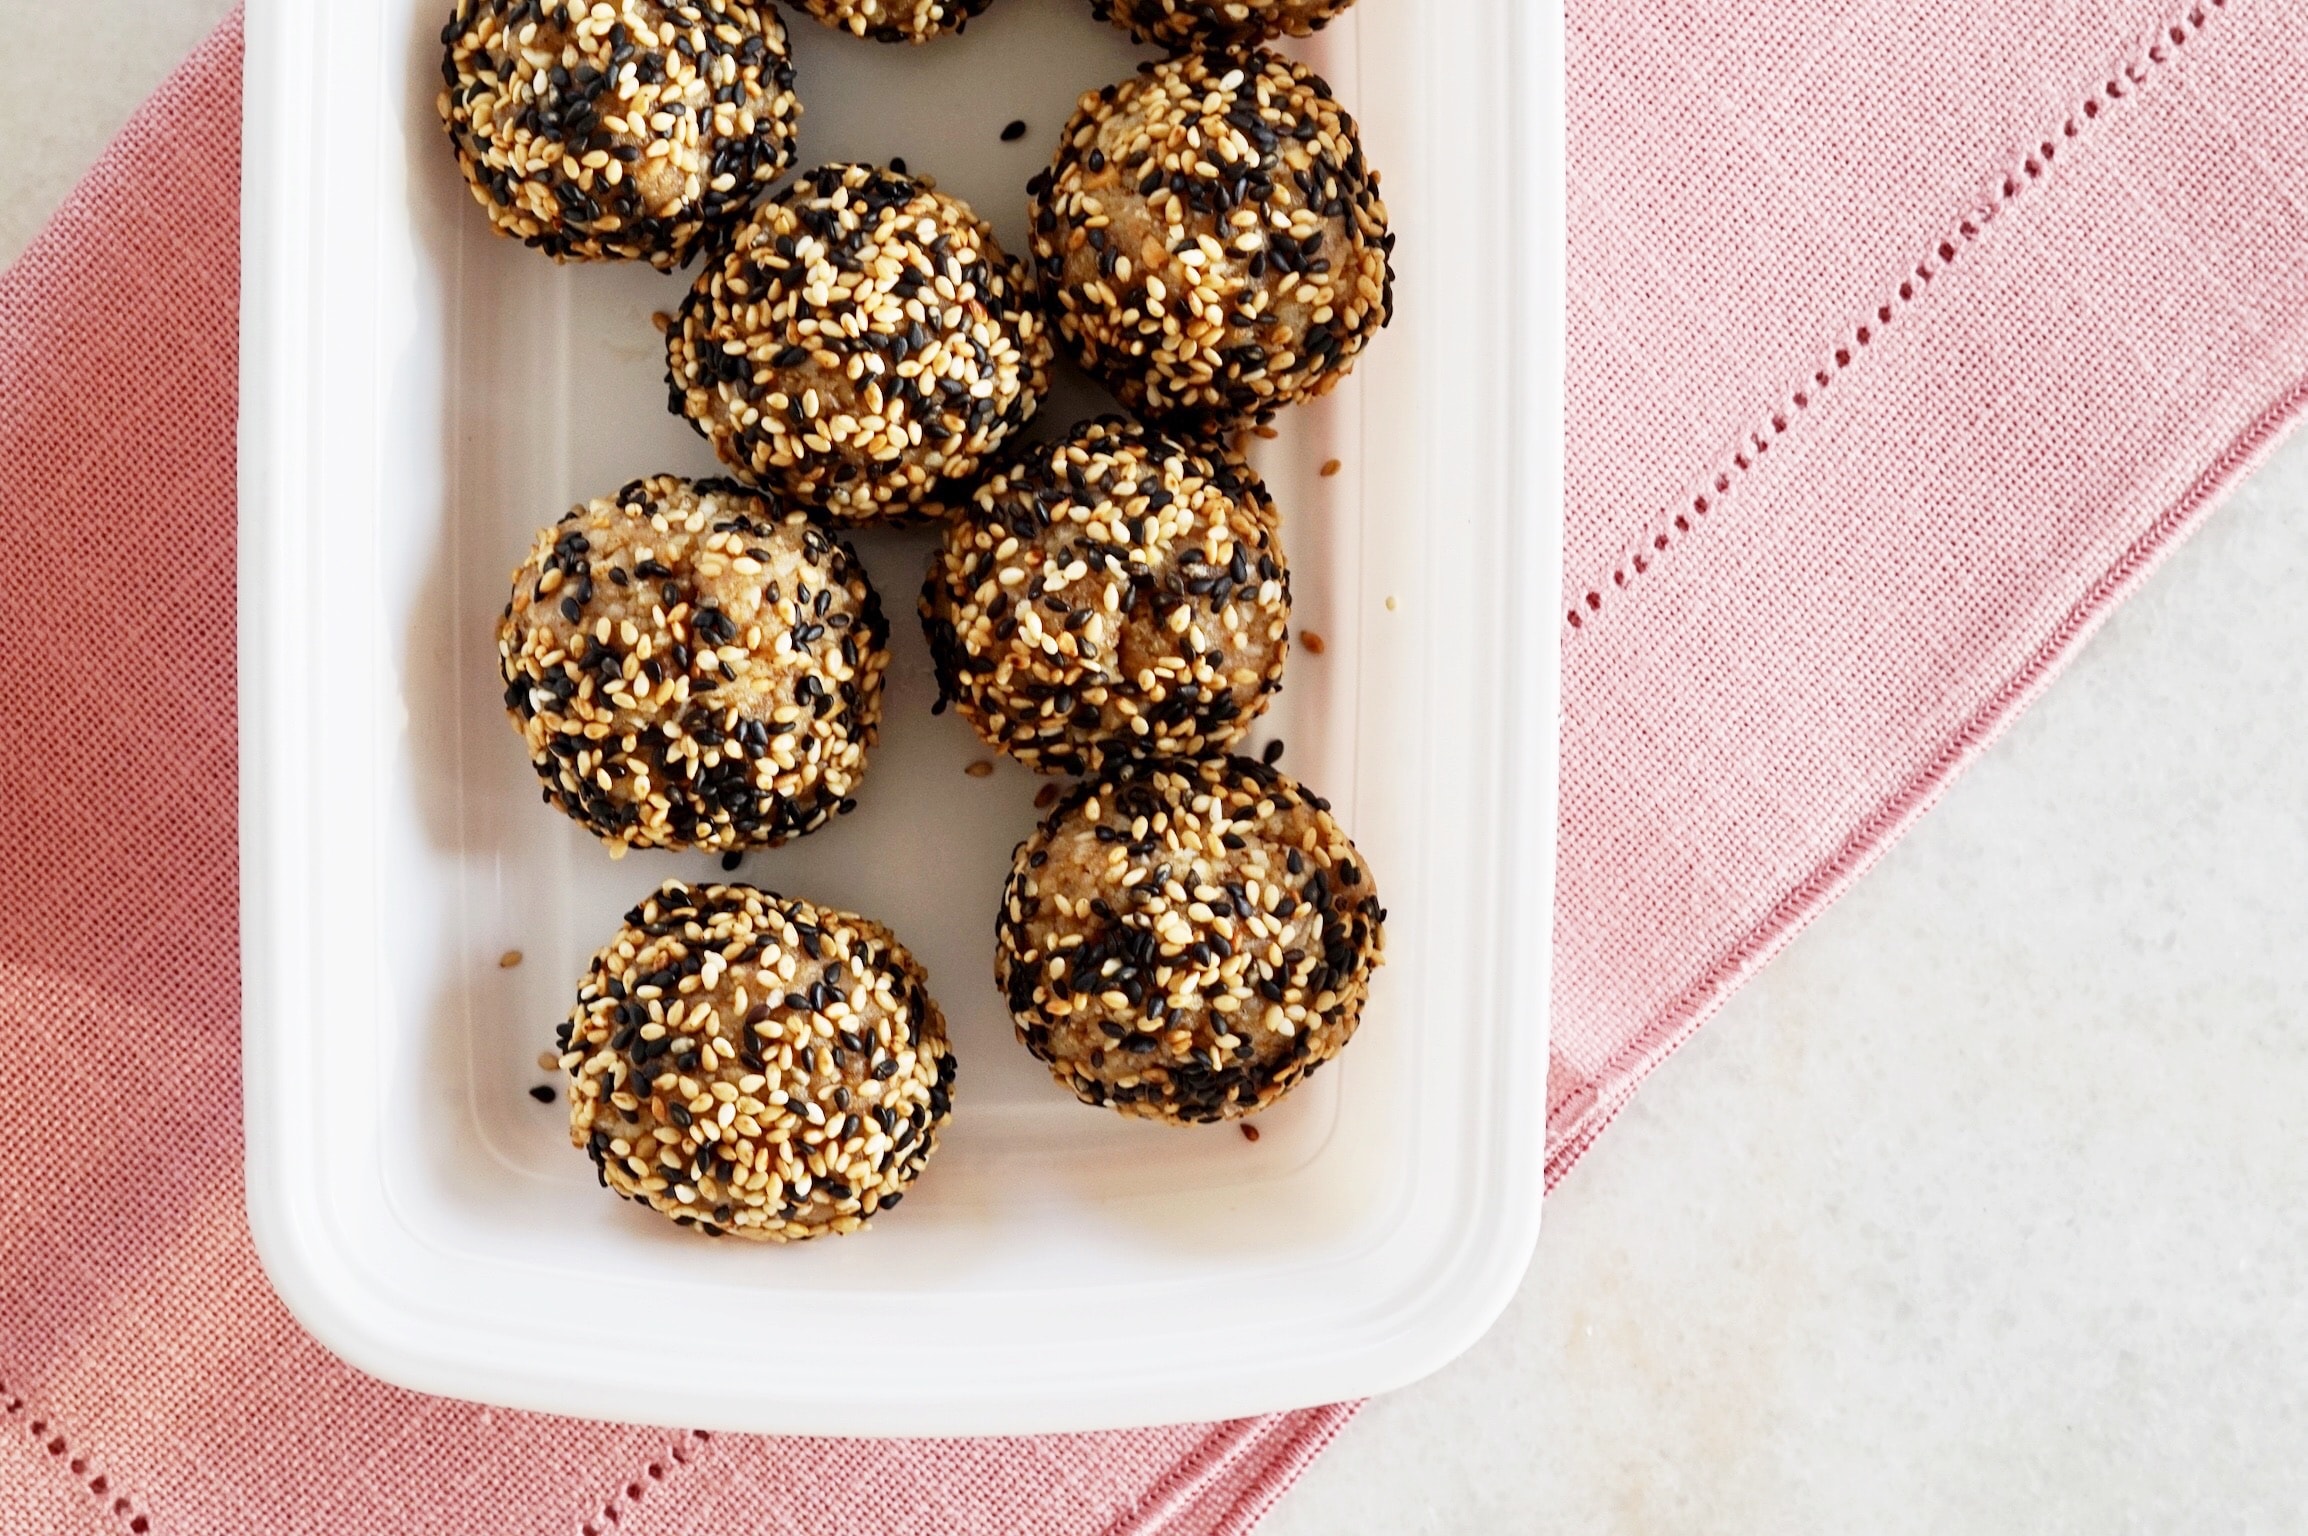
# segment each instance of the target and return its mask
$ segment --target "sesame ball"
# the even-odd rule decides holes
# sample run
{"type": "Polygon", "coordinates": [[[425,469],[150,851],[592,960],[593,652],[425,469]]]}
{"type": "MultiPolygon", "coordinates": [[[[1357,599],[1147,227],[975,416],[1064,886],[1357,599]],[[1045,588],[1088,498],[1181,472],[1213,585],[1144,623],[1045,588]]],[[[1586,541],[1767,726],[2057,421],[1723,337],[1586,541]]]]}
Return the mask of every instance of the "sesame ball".
{"type": "Polygon", "coordinates": [[[1011,450],[948,524],[920,605],[942,692],[988,744],[1043,772],[1083,774],[1130,756],[1190,756],[1225,750],[1239,742],[1281,684],[1290,612],[1289,579],[1274,506],[1254,471],[1118,417],[1086,423],[1060,441],[1011,450]]]}
{"type": "Polygon", "coordinates": [[[788,0],[799,9],[815,17],[828,26],[880,42],[923,43],[936,36],[963,31],[969,20],[984,10],[991,0],[788,0]]]}
{"type": "Polygon", "coordinates": [[[631,911],[616,936],[594,958],[558,1040],[570,1090],[572,1143],[589,1154],[605,1187],[709,1234],[779,1242],[858,1230],[878,1211],[895,1206],[932,1153],[948,1113],[955,1067],[942,1014],[927,992],[923,969],[888,930],[868,919],[742,885],[689,886],[671,881],[631,911]]]}
{"type": "Polygon", "coordinates": [[[1139,42],[1180,49],[1205,47],[1242,48],[1286,35],[1303,39],[1314,34],[1351,5],[1354,0],[1092,0],[1093,13],[1130,33],[1139,42]]]}
{"type": "Polygon", "coordinates": [[[999,917],[996,972],[1023,1041],[1078,1098],[1135,1116],[1177,1123],[1205,1123],[1257,1113],[1338,1053],[1356,1029],[1372,970],[1382,962],[1384,913],[1368,868],[1319,798],[1285,775],[1244,757],[1133,764],[1075,788],[1017,853],[999,917]]]}
{"type": "Polygon", "coordinates": [[[847,523],[911,519],[952,483],[973,477],[983,459],[1033,415],[1048,387],[1052,349],[1022,265],[1001,252],[987,223],[926,179],[867,165],[839,163],[808,172],[754,212],[700,275],[667,335],[670,399],[739,476],[847,523]]]}
{"type": "Polygon", "coordinates": [[[1278,408],[1329,392],[1391,315],[1391,244],[1377,174],[1365,165],[1354,122],[1312,71],[1262,49],[1235,56],[1188,56],[1142,66],[1139,75],[1081,98],[1051,167],[1031,182],[1035,273],[1062,336],[1080,362],[1138,415],[1203,430],[1272,415],[1278,408]]]}
{"type": "Polygon", "coordinates": [[[560,259],[644,259],[665,270],[686,263],[708,232],[730,221],[794,163],[799,112],[783,21],[763,0],[460,0],[442,34],[444,86],[437,103],[464,175],[496,228],[560,259]]]}
{"type": "Polygon", "coordinates": [[[498,626],[499,656],[507,709],[528,747],[546,798],[622,854],[629,847],[729,850],[774,847],[848,810],[877,734],[888,651],[888,626],[862,564],[847,544],[738,484],[658,476],[578,507],[538,535],[498,626]]]}

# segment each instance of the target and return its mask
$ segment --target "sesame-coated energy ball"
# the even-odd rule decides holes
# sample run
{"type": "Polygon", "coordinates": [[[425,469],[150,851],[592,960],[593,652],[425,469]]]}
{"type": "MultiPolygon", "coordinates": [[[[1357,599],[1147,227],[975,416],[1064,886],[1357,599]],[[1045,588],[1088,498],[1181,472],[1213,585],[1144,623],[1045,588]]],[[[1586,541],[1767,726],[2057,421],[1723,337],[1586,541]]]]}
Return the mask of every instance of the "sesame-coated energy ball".
{"type": "Polygon", "coordinates": [[[1286,35],[1301,38],[1312,36],[1352,4],[1354,0],[1092,0],[1093,12],[1127,31],[1140,42],[1177,49],[1209,47],[1242,48],[1286,35]]]}
{"type": "Polygon", "coordinates": [[[792,4],[831,27],[877,41],[921,43],[946,33],[961,33],[969,20],[984,10],[991,0],[788,0],[792,4]]]}
{"type": "Polygon", "coordinates": [[[622,854],[628,847],[730,850],[774,847],[848,810],[877,734],[888,651],[888,626],[861,562],[844,542],[734,483],[659,476],[576,508],[539,534],[499,624],[498,643],[506,706],[527,745],[546,798],[622,854]]]}
{"type": "Polygon", "coordinates": [[[1139,763],[1076,787],[1016,854],[998,925],[996,973],[1022,1040],[1078,1098],[1131,1115],[1181,1124],[1243,1117],[1268,1106],[1344,1047],[1357,1025],[1372,971],[1382,960],[1384,915],[1369,870],[1321,801],[1287,776],[1247,758],[1139,763]]]}
{"type": "Polygon", "coordinates": [[[782,1242],[856,1230],[878,1211],[895,1206],[931,1154],[948,1113],[955,1066],[941,1012],[926,990],[924,971],[885,927],[864,918],[740,885],[687,886],[672,881],[626,915],[625,925],[594,959],[557,1039],[570,1084],[572,1142],[591,1156],[604,1186],[709,1234],[782,1242]]]}
{"type": "Polygon", "coordinates": [[[1083,424],[1061,441],[1010,450],[950,523],[925,585],[921,608],[942,692],[989,744],[1042,772],[1082,774],[1129,756],[1198,756],[1236,745],[1282,683],[1290,608],[1289,579],[1273,505],[1255,471],[1122,419],[1110,418],[1083,424]]]}
{"type": "Polygon", "coordinates": [[[1041,291],[1076,358],[1134,411],[1151,419],[1201,429],[1268,416],[1281,407],[1328,393],[1391,316],[1391,244],[1377,173],[1366,166],[1353,121],[1312,71],[1261,49],[1244,54],[1181,57],[1143,66],[1135,77],[1081,98],[1051,166],[1032,181],[1032,254],[1041,291]]]}
{"type": "Polygon", "coordinates": [[[910,519],[944,489],[975,474],[981,461],[1033,415],[1048,387],[1052,349],[1022,264],[1002,253],[989,226],[960,201],[936,192],[930,180],[868,165],[846,164],[813,169],[755,211],[701,274],[667,334],[671,409],[686,416],[739,476],[847,523],[910,519]]]}
{"type": "Polygon", "coordinates": [[[442,36],[444,88],[437,102],[465,176],[495,227],[561,259],[643,258],[668,271],[687,261],[705,235],[733,218],[794,162],[799,111],[783,22],[765,0],[459,0],[442,36]]]}

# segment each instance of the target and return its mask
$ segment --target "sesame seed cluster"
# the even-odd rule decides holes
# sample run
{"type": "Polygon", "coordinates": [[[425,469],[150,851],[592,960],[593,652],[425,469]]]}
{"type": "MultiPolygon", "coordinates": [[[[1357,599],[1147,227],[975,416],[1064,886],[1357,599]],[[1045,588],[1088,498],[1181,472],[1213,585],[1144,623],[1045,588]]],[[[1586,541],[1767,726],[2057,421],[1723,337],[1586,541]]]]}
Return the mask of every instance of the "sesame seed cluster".
{"type": "Polygon", "coordinates": [[[604,1186],[709,1234],[781,1242],[855,1231],[879,1210],[895,1207],[932,1152],[950,1111],[955,1062],[922,969],[888,930],[864,918],[738,885],[687,886],[675,880],[630,911],[617,935],[594,957],[572,1013],[556,1034],[570,1087],[570,1139],[591,1157],[604,1186]]]}
{"type": "Polygon", "coordinates": [[[689,418],[736,474],[848,524],[908,518],[949,487],[976,474],[983,460],[1034,414],[1048,388],[1052,348],[1022,265],[1000,251],[988,224],[926,179],[868,165],[836,164],[810,171],[754,211],[700,275],[667,334],[671,407],[689,418]]]}
{"type": "Polygon", "coordinates": [[[561,259],[643,258],[668,271],[688,260],[711,229],[733,218],[794,162],[799,112],[784,24],[770,5],[743,0],[460,0],[442,34],[444,86],[437,104],[470,188],[497,228],[561,259]]]}
{"type": "Polygon", "coordinates": [[[1083,774],[1132,756],[1198,756],[1237,744],[1281,685],[1290,610],[1289,579],[1274,506],[1256,472],[1119,417],[1085,422],[1059,442],[1027,445],[1008,452],[946,528],[920,603],[941,690],[986,741],[1040,772],[1083,774]]]}
{"type": "Polygon", "coordinates": [[[1192,54],[1142,66],[1139,75],[1081,97],[1050,168],[1033,179],[1031,252],[1042,292],[1077,360],[1142,417],[1203,429],[1245,419],[1264,420],[1281,407],[1320,396],[1335,386],[1392,313],[1392,241],[1375,171],[1366,166],[1353,120],[1314,72],[1263,49],[1233,54],[1192,54]]]}
{"type": "Polygon", "coordinates": [[[962,32],[970,19],[984,10],[991,0],[788,0],[827,25],[859,37],[884,42],[922,43],[942,34],[962,32]]]}
{"type": "Polygon", "coordinates": [[[1351,5],[1354,0],[1092,0],[1092,9],[1101,19],[1111,21],[1141,42],[1176,49],[1249,46],[1283,36],[1303,38],[1313,35],[1351,5]]]}
{"type": "Polygon", "coordinates": [[[1321,799],[1276,770],[1244,757],[1129,764],[1072,790],[1016,854],[999,919],[996,970],[1022,1041],[1078,1098],[1135,1116],[1179,1123],[1206,1123],[1254,1114],[1337,1054],[1356,1029],[1372,970],[1383,962],[1383,910],[1366,866],[1321,799]]]}
{"type": "Polygon", "coordinates": [[[538,535],[499,622],[498,653],[506,707],[524,737],[547,799],[593,831],[618,855],[628,848],[772,848],[848,809],[877,734],[888,651],[888,625],[861,563],[846,543],[740,485],[659,475],[578,507],[538,535]]]}

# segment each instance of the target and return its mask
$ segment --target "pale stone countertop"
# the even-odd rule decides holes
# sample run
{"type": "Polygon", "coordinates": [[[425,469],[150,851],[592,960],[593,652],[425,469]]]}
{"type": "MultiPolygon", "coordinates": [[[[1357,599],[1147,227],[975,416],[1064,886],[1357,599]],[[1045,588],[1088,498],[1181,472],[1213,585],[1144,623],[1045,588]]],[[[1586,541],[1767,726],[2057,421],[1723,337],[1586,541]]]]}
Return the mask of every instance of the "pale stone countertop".
{"type": "MultiPolygon", "coordinates": [[[[1630,1533],[2300,1531],[2308,1515],[2308,1056],[2308,732],[2308,438],[2260,473],[2097,637],[2050,692],[1853,893],[1818,921],[1649,1083],[1556,1197],[1523,1295],[1492,1335],[1436,1378],[1371,1405],[1266,1523],[1266,1536],[1486,1536],[1530,1532],[1630,1533]]],[[[227,0],[0,0],[0,26],[21,66],[0,105],[0,259],[14,256],[131,108],[228,7],[227,0]]]]}

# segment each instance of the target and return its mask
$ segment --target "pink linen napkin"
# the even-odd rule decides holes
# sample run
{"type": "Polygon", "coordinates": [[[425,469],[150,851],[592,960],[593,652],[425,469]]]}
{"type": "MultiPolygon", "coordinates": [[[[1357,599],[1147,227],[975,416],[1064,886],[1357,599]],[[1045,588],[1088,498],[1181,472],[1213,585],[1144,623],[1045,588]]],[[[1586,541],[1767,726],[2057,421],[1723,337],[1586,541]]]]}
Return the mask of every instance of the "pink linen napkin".
{"type": "Polygon", "coordinates": [[[2074,646],[2273,440],[2301,406],[2308,344],[2308,11],[2284,0],[2012,0],[1972,7],[1917,0],[1571,1],[1569,414],[1562,841],[1549,1116],[1549,1181],[1563,1175],[1641,1081],[1733,988],[1866,867],[2048,680],[2074,646]]]}
{"type": "MultiPolygon", "coordinates": [[[[1921,0],[1796,5],[1570,1],[1573,274],[1564,808],[1549,1178],[1561,1177],[1642,1078],[1727,991],[1886,845],[2298,407],[2308,354],[2308,24],[2269,0],[2171,5],[2035,0],[1966,14],[1921,0]]],[[[1351,1407],[1149,1432],[902,1445],[669,1432],[492,1411],[390,1389],[337,1363],[295,1329],[256,1269],[240,1207],[233,809],[232,556],[239,23],[230,23],[159,93],[0,288],[0,1129],[0,1530],[40,1532],[1071,1533],[1243,1533],[1350,1415],[1351,1407]]]]}

